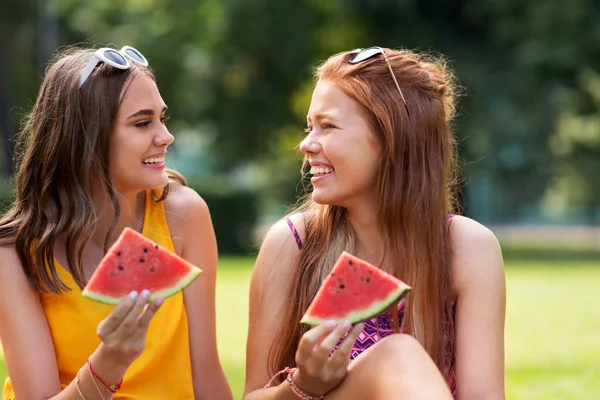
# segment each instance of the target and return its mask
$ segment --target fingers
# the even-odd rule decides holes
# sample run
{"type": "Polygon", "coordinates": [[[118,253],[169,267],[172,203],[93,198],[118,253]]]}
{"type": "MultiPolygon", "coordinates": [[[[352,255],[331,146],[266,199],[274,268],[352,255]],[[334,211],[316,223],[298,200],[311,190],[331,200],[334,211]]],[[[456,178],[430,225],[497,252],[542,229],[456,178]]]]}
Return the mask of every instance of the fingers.
{"type": "Polygon", "coordinates": [[[164,301],[162,298],[157,298],[147,307],[142,316],[138,322],[138,328],[141,330],[146,331],[152,318],[156,313],[164,301]]]}
{"type": "Polygon", "coordinates": [[[311,358],[315,344],[322,339],[325,335],[330,333],[334,329],[336,325],[335,321],[329,321],[325,323],[317,326],[306,332],[302,337],[299,342],[296,358],[296,364],[302,364],[303,361],[311,358]]]}
{"type": "Polygon", "coordinates": [[[351,322],[346,321],[338,324],[334,322],[321,325],[309,331],[301,338],[296,356],[296,363],[298,367],[298,378],[308,379],[314,387],[325,387],[329,390],[341,382],[347,372],[349,356],[356,339],[364,327],[364,323],[360,323],[351,328],[351,322]],[[332,355],[333,349],[339,344],[340,345],[332,355]]]}
{"type": "Polygon", "coordinates": [[[115,308],[106,319],[105,319],[98,325],[97,332],[98,336],[102,338],[102,337],[112,333],[117,329],[136,303],[139,296],[137,292],[133,291],[118,305],[115,308]]]}
{"type": "Polygon", "coordinates": [[[163,299],[159,298],[148,304],[150,293],[148,290],[143,290],[134,300],[132,295],[126,299],[123,303],[116,307],[110,315],[98,325],[98,335],[106,349],[115,357],[126,362],[131,362],[137,358],[144,350],[147,331],[151,320],[163,303],[163,299]]]}
{"type": "Polygon", "coordinates": [[[132,331],[137,325],[138,320],[142,311],[144,307],[147,303],[150,293],[148,290],[143,290],[135,301],[129,312],[122,321],[118,328],[115,331],[116,334],[118,330],[126,335],[132,331]]]}
{"type": "Polygon", "coordinates": [[[364,323],[356,324],[344,339],[333,355],[329,361],[332,365],[336,367],[340,365],[347,365],[349,358],[355,342],[358,336],[364,327],[364,323]]]}
{"type": "MultiPolygon", "coordinates": [[[[342,333],[347,333],[333,354],[330,357],[331,351],[331,347],[326,356],[327,357],[322,363],[322,377],[324,381],[335,382],[341,382],[348,370],[348,363],[350,355],[357,337],[363,329],[364,324],[360,323],[353,327],[349,332],[346,328],[342,333]]],[[[318,357],[323,357],[321,351],[318,357]]],[[[319,350],[325,350],[324,346],[319,350]]],[[[330,336],[337,332],[334,331],[330,336]]],[[[329,341],[329,336],[326,341],[329,341]]],[[[337,340],[339,341],[339,336],[337,340]]]]}
{"type": "Polygon", "coordinates": [[[313,351],[313,355],[315,362],[320,363],[325,363],[329,357],[332,351],[335,346],[345,335],[351,327],[351,323],[347,321],[338,324],[336,328],[327,335],[313,351]]]}

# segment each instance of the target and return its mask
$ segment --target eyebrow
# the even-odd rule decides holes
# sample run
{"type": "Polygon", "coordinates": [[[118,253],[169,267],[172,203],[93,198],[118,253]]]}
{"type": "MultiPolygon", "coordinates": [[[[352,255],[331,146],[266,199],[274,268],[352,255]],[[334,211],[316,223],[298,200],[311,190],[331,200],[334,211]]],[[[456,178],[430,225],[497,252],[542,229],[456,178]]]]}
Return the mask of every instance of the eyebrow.
{"type": "MultiPolygon", "coordinates": [[[[327,118],[335,120],[335,118],[334,114],[327,112],[323,112],[315,115],[314,118],[315,120],[319,121],[327,118]]],[[[309,117],[311,116],[307,116],[307,119],[313,119],[309,117]]]]}
{"type": "MultiPolygon", "coordinates": [[[[131,119],[141,116],[150,116],[154,115],[154,110],[150,109],[143,109],[134,113],[127,117],[128,120],[131,119]]],[[[161,112],[162,113],[163,113],[168,110],[168,106],[164,106],[161,112]]]]}

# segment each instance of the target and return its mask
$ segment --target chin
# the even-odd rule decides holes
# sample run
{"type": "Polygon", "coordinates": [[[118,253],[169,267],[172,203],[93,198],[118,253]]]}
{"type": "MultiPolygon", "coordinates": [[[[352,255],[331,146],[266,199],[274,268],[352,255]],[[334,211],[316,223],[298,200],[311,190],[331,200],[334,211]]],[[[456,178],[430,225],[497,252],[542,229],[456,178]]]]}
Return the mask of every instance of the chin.
{"type": "Polygon", "coordinates": [[[157,177],[153,179],[146,180],[142,182],[139,182],[139,186],[145,189],[146,190],[153,190],[162,189],[166,186],[168,182],[168,178],[166,174],[164,174],[164,176],[159,178],[157,177]]]}
{"type": "Polygon", "coordinates": [[[312,194],[312,198],[315,203],[322,205],[336,205],[335,197],[330,195],[332,194],[324,193],[324,191],[317,190],[313,190],[312,194]]]}
{"type": "Polygon", "coordinates": [[[168,181],[168,177],[165,176],[165,179],[164,179],[159,182],[155,182],[157,183],[152,186],[153,187],[149,187],[149,189],[162,189],[167,185],[168,181]]]}

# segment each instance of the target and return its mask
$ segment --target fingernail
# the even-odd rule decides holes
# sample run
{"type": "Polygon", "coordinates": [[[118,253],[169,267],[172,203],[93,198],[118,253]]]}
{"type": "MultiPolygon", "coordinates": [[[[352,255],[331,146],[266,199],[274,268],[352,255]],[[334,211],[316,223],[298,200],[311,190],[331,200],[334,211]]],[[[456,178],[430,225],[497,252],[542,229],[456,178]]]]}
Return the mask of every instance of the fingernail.
{"type": "Polygon", "coordinates": [[[364,327],[364,323],[360,323],[356,324],[353,328],[353,331],[357,332],[362,331],[364,327]]]}
{"type": "Polygon", "coordinates": [[[344,321],[342,324],[342,328],[346,330],[350,328],[352,324],[348,321],[344,321]]]}
{"type": "Polygon", "coordinates": [[[336,325],[336,321],[332,320],[326,322],[326,327],[329,329],[333,329],[336,325]]]}
{"type": "Polygon", "coordinates": [[[141,293],[142,298],[144,299],[148,299],[150,295],[150,291],[148,290],[143,290],[141,293]]]}
{"type": "Polygon", "coordinates": [[[158,298],[155,300],[155,304],[158,306],[162,305],[164,301],[164,299],[162,298],[158,298]]]}
{"type": "Polygon", "coordinates": [[[132,299],[136,299],[138,295],[138,292],[137,291],[133,291],[129,293],[129,297],[132,299]]]}

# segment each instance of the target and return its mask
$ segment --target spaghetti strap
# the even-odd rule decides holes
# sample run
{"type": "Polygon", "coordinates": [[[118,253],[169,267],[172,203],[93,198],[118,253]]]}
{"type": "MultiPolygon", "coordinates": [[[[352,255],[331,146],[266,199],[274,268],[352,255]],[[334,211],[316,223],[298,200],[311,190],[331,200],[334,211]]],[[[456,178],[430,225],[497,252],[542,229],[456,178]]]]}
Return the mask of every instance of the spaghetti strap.
{"type": "Polygon", "coordinates": [[[450,233],[451,224],[455,215],[453,214],[449,214],[447,220],[447,226],[446,228],[448,236],[450,233]]]}
{"type": "Polygon", "coordinates": [[[293,223],[289,217],[285,217],[285,219],[292,232],[292,233],[294,236],[299,250],[302,250],[303,246],[302,240],[301,239],[298,233],[296,228],[293,223]]]}

